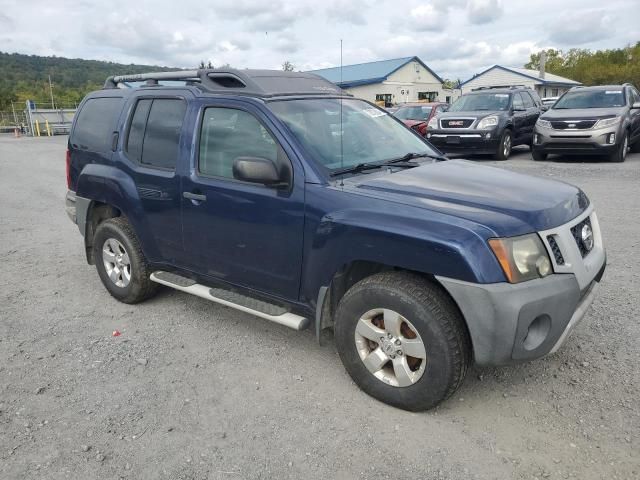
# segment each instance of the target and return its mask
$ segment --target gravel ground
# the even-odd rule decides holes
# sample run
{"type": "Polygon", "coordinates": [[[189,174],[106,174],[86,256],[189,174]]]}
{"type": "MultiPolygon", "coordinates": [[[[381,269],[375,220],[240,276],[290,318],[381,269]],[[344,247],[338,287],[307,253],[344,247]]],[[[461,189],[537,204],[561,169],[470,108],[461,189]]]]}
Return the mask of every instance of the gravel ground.
{"type": "Polygon", "coordinates": [[[0,278],[0,479],[258,479],[262,478],[553,479],[640,479],[640,382],[639,269],[640,155],[631,155],[624,164],[561,160],[533,163],[526,148],[499,166],[580,185],[595,203],[608,247],[609,265],[599,294],[585,320],[558,353],[533,363],[498,369],[471,369],[461,390],[440,408],[426,413],[408,413],[385,406],[360,392],[342,368],[333,343],[319,348],[311,331],[297,332],[179,292],[164,290],[154,299],[138,306],[121,305],[106,293],[94,269],[85,263],[81,235],[64,214],[64,137],[36,139],[0,136],[0,256],[3,274],[0,278]]]}

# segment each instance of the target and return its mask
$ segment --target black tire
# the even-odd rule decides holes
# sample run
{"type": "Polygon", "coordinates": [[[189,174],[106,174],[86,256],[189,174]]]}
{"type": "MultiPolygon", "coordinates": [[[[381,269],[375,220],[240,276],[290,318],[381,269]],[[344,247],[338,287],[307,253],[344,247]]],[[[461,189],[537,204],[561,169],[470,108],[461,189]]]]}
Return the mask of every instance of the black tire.
{"type": "Polygon", "coordinates": [[[545,161],[547,158],[548,154],[535,150],[532,149],[532,157],[534,161],[545,161]]]}
{"type": "Polygon", "coordinates": [[[495,156],[497,160],[507,160],[511,153],[513,145],[513,139],[511,130],[505,129],[501,137],[499,145],[495,156]]]}
{"type": "Polygon", "coordinates": [[[123,303],[131,304],[138,303],[151,297],[156,293],[158,285],[150,280],[151,269],[143,253],[138,239],[128,221],[122,217],[117,217],[106,220],[99,225],[94,235],[93,248],[94,261],[102,283],[112,296],[123,303]],[[103,257],[103,247],[106,241],[114,238],[122,245],[129,259],[130,271],[130,279],[126,286],[119,286],[110,279],[103,257]]]}
{"type": "Polygon", "coordinates": [[[634,142],[634,143],[630,145],[630,152],[635,153],[640,153],[640,139],[639,139],[634,142]]]}
{"type": "Polygon", "coordinates": [[[628,132],[625,131],[614,153],[609,156],[608,159],[610,162],[619,163],[624,162],[626,158],[627,151],[628,145],[628,132]]]}
{"type": "Polygon", "coordinates": [[[432,408],[450,397],[461,385],[469,365],[471,352],[470,342],[464,321],[456,305],[441,287],[419,276],[404,272],[384,272],[366,278],[355,285],[344,295],[338,306],[335,319],[335,337],[340,357],[348,373],[360,388],[369,395],[385,403],[405,410],[418,411],[432,408]],[[355,339],[356,327],[361,317],[371,309],[391,309],[411,322],[422,340],[426,353],[426,363],[421,377],[410,386],[398,387],[385,383],[368,370],[358,352],[355,339]]]}

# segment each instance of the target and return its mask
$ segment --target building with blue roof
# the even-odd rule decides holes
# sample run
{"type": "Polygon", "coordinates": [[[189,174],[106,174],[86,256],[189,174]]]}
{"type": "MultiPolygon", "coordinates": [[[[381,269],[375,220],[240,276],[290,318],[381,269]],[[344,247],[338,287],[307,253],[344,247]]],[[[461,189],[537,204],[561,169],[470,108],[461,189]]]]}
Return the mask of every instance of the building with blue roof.
{"type": "Polygon", "coordinates": [[[434,102],[432,101],[450,102],[456,98],[458,91],[448,90],[443,87],[443,80],[421,60],[416,56],[370,62],[310,71],[336,84],[355,96],[386,106],[417,101],[434,102]]]}

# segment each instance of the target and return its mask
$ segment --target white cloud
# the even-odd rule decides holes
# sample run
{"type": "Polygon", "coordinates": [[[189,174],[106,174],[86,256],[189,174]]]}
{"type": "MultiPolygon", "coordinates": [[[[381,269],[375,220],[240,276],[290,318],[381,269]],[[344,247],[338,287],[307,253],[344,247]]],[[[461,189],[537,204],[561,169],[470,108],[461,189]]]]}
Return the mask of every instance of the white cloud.
{"type": "Polygon", "coordinates": [[[503,13],[502,0],[469,0],[467,4],[467,15],[470,23],[475,24],[483,24],[490,23],[498,19],[503,13]]]}
{"type": "Polygon", "coordinates": [[[424,4],[416,7],[410,11],[410,22],[411,28],[417,31],[442,31],[445,26],[445,16],[431,4],[424,4]]]}
{"type": "Polygon", "coordinates": [[[549,28],[549,39],[554,42],[564,45],[579,45],[603,39],[609,36],[614,25],[614,19],[610,13],[610,10],[585,10],[587,11],[569,12],[561,13],[549,28]]]}

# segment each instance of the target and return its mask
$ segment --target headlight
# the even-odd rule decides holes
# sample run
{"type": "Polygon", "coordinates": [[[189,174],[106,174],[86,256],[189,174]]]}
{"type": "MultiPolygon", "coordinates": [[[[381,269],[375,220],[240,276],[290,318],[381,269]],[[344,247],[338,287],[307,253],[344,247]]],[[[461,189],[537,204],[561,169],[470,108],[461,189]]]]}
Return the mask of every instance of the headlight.
{"type": "Polygon", "coordinates": [[[602,128],[612,126],[617,124],[621,122],[621,117],[613,117],[615,118],[602,119],[597,122],[594,127],[595,128],[602,128]]]}
{"type": "Polygon", "coordinates": [[[488,130],[494,128],[498,123],[498,117],[494,115],[493,116],[489,116],[482,119],[477,125],[477,129],[486,130],[488,130]]]}
{"type": "Polygon", "coordinates": [[[429,120],[428,125],[427,124],[428,129],[438,129],[438,121],[437,117],[434,117],[429,120]]]}
{"type": "Polygon", "coordinates": [[[536,123],[537,125],[538,126],[546,128],[551,128],[551,123],[550,121],[539,118],[538,119],[536,123]]]}
{"type": "Polygon", "coordinates": [[[490,239],[489,244],[500,264],[507,278],[510,283],[517,283],[532,279],[544,277],[552,273],[551,262],[542,242],[536,233],[517,237],[498,239],[490,239]]]}

